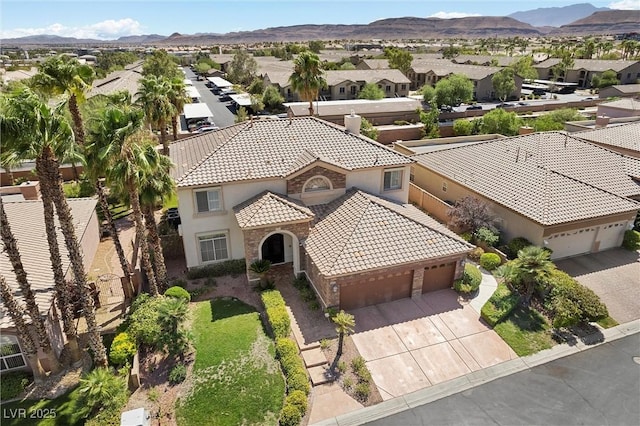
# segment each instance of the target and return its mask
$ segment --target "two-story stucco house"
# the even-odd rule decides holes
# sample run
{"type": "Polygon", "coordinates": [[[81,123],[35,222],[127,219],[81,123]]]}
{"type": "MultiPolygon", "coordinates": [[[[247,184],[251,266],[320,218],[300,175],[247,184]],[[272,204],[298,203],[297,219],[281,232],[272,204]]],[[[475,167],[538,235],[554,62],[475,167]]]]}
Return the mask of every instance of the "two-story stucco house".
{"type": "Polygon", "coordinates": [[[306,274],[324,306],[338,306],[347,309],[418,295],[428,291],[450,287],[454,279],[461,275],[466,254],[472,247],[432,219],[408,203],[409,173],[411,159],[359,134],[360,116],[345,116],[346,128],[311,117],[247,122],[176,142],[171,146],[170,155],[175,164],[174,175],[177,185],[182,234],[187,267],[192,268],[229,259],[246,259],[247,266],[257,259],[266,259],[291,268],[292,274],[306,274]]]}

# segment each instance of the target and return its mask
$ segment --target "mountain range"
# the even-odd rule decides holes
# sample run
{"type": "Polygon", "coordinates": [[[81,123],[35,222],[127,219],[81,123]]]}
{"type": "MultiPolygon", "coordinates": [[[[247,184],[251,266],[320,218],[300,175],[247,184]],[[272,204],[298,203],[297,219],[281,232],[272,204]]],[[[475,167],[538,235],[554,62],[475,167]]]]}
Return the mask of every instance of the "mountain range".
{"type": "Polygon", "coordinates": [[[174,33],[168,37],[155,34],[120,37],[116,40],[103,40],[79,39],[49,35],[39,35],[1,40],[3,45],[67,45],[71,44],[96,45],[195,45],[249,43],[321,40],[357,40],[380,39],[391,40],[406,39],[461,38],[513,37],[534,37],[548,35],[574,35],[617,34],[637,31],[640,20],[640,11],[599,9],[589,4],[579,4],[560,8],[544,8],[515,13],[508,17],[479,16],[449,19],[409,17],[383,19],[367,24],[339,25],[300,25],[275,27],[249,31],[220,34],[211,33],[185,34],[174,33]],[[568,22],[557,27],[552,26],[563,22],[568,22]]]}

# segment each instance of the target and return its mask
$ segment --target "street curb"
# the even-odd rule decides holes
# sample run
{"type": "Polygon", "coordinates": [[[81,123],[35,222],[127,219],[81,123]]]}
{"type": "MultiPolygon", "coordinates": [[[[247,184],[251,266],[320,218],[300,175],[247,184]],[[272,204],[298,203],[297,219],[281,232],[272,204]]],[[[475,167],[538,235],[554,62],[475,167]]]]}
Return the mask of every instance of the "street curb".
{"type": "MultiPolygon", "coordinates": [[[[587,350],[640,332],[640,319],[599,331],[604,339],[588,346],[581,342],[571,345],[564,343],[528,356],[504,362],[491,367],[476,371],[454,379],[398,397],[387,400],[373,406],[367,407],[335,417],[329,418],[313,424],[320,426],[346,426],[359,425],[414,408],[472,388],[485,383],[561,358],[587,350]]],[[[598,336],[596,332],[593,336],[598,336]]]]}

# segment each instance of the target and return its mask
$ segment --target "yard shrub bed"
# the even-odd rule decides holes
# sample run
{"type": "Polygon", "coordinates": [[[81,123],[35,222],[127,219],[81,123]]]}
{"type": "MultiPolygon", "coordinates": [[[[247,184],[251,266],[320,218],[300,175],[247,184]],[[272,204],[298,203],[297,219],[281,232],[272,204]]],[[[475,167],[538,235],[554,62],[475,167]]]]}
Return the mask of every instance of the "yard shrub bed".
{"type": "Polygon", "coordinates": [[[176,298],[180,298],[185,300],[188,304],[191,300],[191,296],[189,292],[183,288],[179,286],[173,286],[169,288],[164,292],[165,297],[166,296],[176,298]]]}
{"type": "Polygon", "coordinates": [[[481,316],[489,325],[493,327],[509,315],[518,304],[519,302],[519,296],[517,293],[513,293],[504,283],[500,283],[493,294],[481,309],[481,316]]]}
{"type": "Polygon", "coordinates": [[[235,260],[230,260],[210,265],[190,269],[187,273],[187,279],[197,279],[211,277],[215,277],[227,275],[239,275],[246,272],[246,264],[245,259],[239,259],[235,260]]]}
{"type": "Polygon", "coordinates": [[[488,271],[492,271],[498,267],[501,263],[501,257],[494,253],[485,253],[480,256],[479,262],[481,266],[488,271]]]}
{"type": "Polygon", "coordinates": [[[276,339],[276,353],[281,365],[286,381],[287,396],[282,410],[280,414],[280,426],[289,425],[294,426],[299,424],[307,409],[307,397],[310,391],[310,386],[309,381],[302,357],[299,352],[298,347],[295,341],[288,337],[276,339]]]}
{"type": "Polygon", "coordinates": [[[634,251],[640,249],[640,232],[633,230],[627,230],[624,234],[622,245],[622,247],[628,250],[634,251]]]}
{"type": "Polygon", "coordinates": [[[454,289],[459,292],[468,294],[478,290],[482,280],[482,275],[478,268],[474,265],[466,262],[462,279],[459,279],[454,282],[454,289]]]}
{"type": "Polygon", "coordinates": [[[32,381],[32,377],[27,372],[21,371],[17,371],[13,372],[9,372],[2,375],[2,379],[0,382],[0,400],[6,400],[15,398],[21,394],[29,383],[32,381]]]}
{"type": "Polygon", "coordinates": [[[266,310],[273,307],[285,306],[285,302],[280,292],[276,290],[269,290],[264,292],[260,295],[266,310]]]}
{"type": "Polygon", "coordinates": [[[291,331],[290,326],[290,320],[284,300],[278,290],[269,290],[262,293],[261,298],[266,311],[267,318],[272,329],[275,337],[278,338],[288,337],[291,331]]]}

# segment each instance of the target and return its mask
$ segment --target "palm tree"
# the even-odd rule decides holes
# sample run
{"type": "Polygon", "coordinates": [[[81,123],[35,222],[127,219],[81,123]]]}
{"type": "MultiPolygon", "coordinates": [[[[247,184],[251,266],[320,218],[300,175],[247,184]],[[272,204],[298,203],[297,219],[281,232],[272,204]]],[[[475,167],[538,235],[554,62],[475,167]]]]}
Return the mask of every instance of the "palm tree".
{"type": "Polygon", "coordinates": [[[327,87],[327,83],[323,76],[323,72],[321,66],[321,61],[317,55],[308,51],[304,51],[294,60],[294,73],[288,78],[293,90],[299,93],[301,99],[309,102],[309,112],[310,116],[314,116],[313,102],[318,96],[319,91],[323,88],[327,87]]]}
{"type": "Polygon", "coordinates": [[[137,102],[143,110],[147,121],[152,127],[159,128],[160,132],[160,141],[163,147],[163,153],[167,156],[169,150],[166,135],[166,126],[168,121],[170,121],[175,114],[175,108],[171,101],[169,94],[171,90],[171,83],[165,78],[159,78],[153,75],[150,75],[140,80],[140,89],[137,93],[137,102]]]}
{"type": "Polygon", "coordinates": [[[25,88],[19,90],[0,103],[0,129],[3,135],[4,148],[15,153],[23,159],[36,159],[36,173],[41,186],[45,225],[54,275],[56,290],[66,323],[65,330],[69,339],[72,359],[79,359],[76,336],[72,313],[68,318],[70,309],[58,245],[53,213],[54,204],[68,252],[75,284],[79,291],[88,328],[90,344],[96,363],[106,365],[106,352],[100,336],[100,331],[95,318],[95,307],[87,284],[81,249],[75,234],[72,216],[63,191],[59,170],[59,158],[76,157],[72,128],[61,112],[62,103],[50,108],[29,89],[25,88]]]}
{"type": "Polygon", "coordinates": [[[170,90],[168,94],[170,102],[173,105],[174,109],[171,119],[172,124],[173,140],[177,140],[178,117],[182,112],[186,103],[190,103],[191,99],[187,95],[183,79],[177,77],[170,80],[170,90]]]}
{"type": "Polygon", "coordinates": [[[141,207],[151,246],[153,250],[154,270],[159,288],[162,292],[168,287],[167,272],[159,233],[154,213],[156,206],[162,203],[163,199],[169,197],[175,193],[175,181],[168,175],[173,163],[167,156],[160,154],[153,146],[149,145],[146,148],[146,154],[149,168],[143,170],[141,181],[139,187],[141,207]]]}
{"type": "MultiPolygon", "coordinates": [[[[139,186],[145,172],[152,167],[147,156],[147,149],[151,144],[152,135],[139,131],[124,138],[118,146],[117,160],[107,172],[107,180],[118,194],[128,194],[133,213],[136,230],[136,239],[139,243],[142,256],[142,267],[147,277],[150,293],[153,297],[158,294],[158,286],[150,258],[148,241],[145,235],[145,229],[140,202],[139,186]]],[[[133,109],[122,111],[133,120],[141,119],[140,111],[133,109]]]]}
{"type": "MultiPolygon", "coordinates": [[[[42,63],[38,74],[33,77],[34,87],[46,94],[56,96],[64,94],[68,97],[68,106],[73,122],[73,126],[75,141],[80,146],[85,144],[84,129],[82,117],[78,106],[85,101],[85,94],[90,89],[91,84],[95,77],[95,72],[91,66],[80,64],[76,59],[61,55],[51,58],[42,63]]],[[[74,162],[72,162],[74,172],[76,181],[78,177],[74,162]]]]}
{"type": "Polygon", "coordinates": [[[16,240],[11,230],[11,227],[4,209],[1,197],[0,198],[0,232],[5,251],[11,263],[19,286],[26,304],[27,310],[35,329],[42,349],[49,360],[50,367],[52,374],[57,374],[62,368],[55,355],[43,320],[33,292],[27,278],[27,274],[22,263],[16,240]]]}
{"type": "Polygon", "coordinates": [[[550,252],[543,248],[536,246],[528,246],[518,251],[516,259],[501,266],[496,272],[497,276],[504,279],[508,284],[517,289],[523,294],[523,304],[528,305],[537,285],[542,284],[556,267],[550,259],[550,252]]]}
{"type": "Polygon", "coordinates": [[[270,260],[264,259],[258,259],[251,263],[249,267],[250,271],[256,274],[260,277],[260,281],[262,288],[266,288],[265,286],[267,282],[266,275],[271,268],[272,265],[270,260]]]}
{"type": "Polygon", "coordinates": [[[34,379],[38,382],[44,378],[45,374],[44,370],[37,355],[37,346],[24,319],[24,312],[18,303],[13,294],[3,275],[0,275],[0,296],[5,307],[14,324],[21,341],[24,347],[27,358],[34,375],[34,379]]]}
{"type": "Polygon", "coordinates": [[[353,315],[349,314],[342,310],[334,316],[333,321],[336,325],[336,331],[338,334],[339,338],[337,356],[341,356],[343,351],[343,346],[344,336],[352,333],[355,326],[355,320],[353,315]]]}
{"type": "Polygon", "coordinates": [[[162,332],[161,339],[170,354],[182,357],[189,344],[189,333],[181,327],[188,315],[189,311],[187,302],[181,298],[174,298],[170,297],[164,299],[158,308],[159,316],[158,320],[161,325],[162,332]]]}

